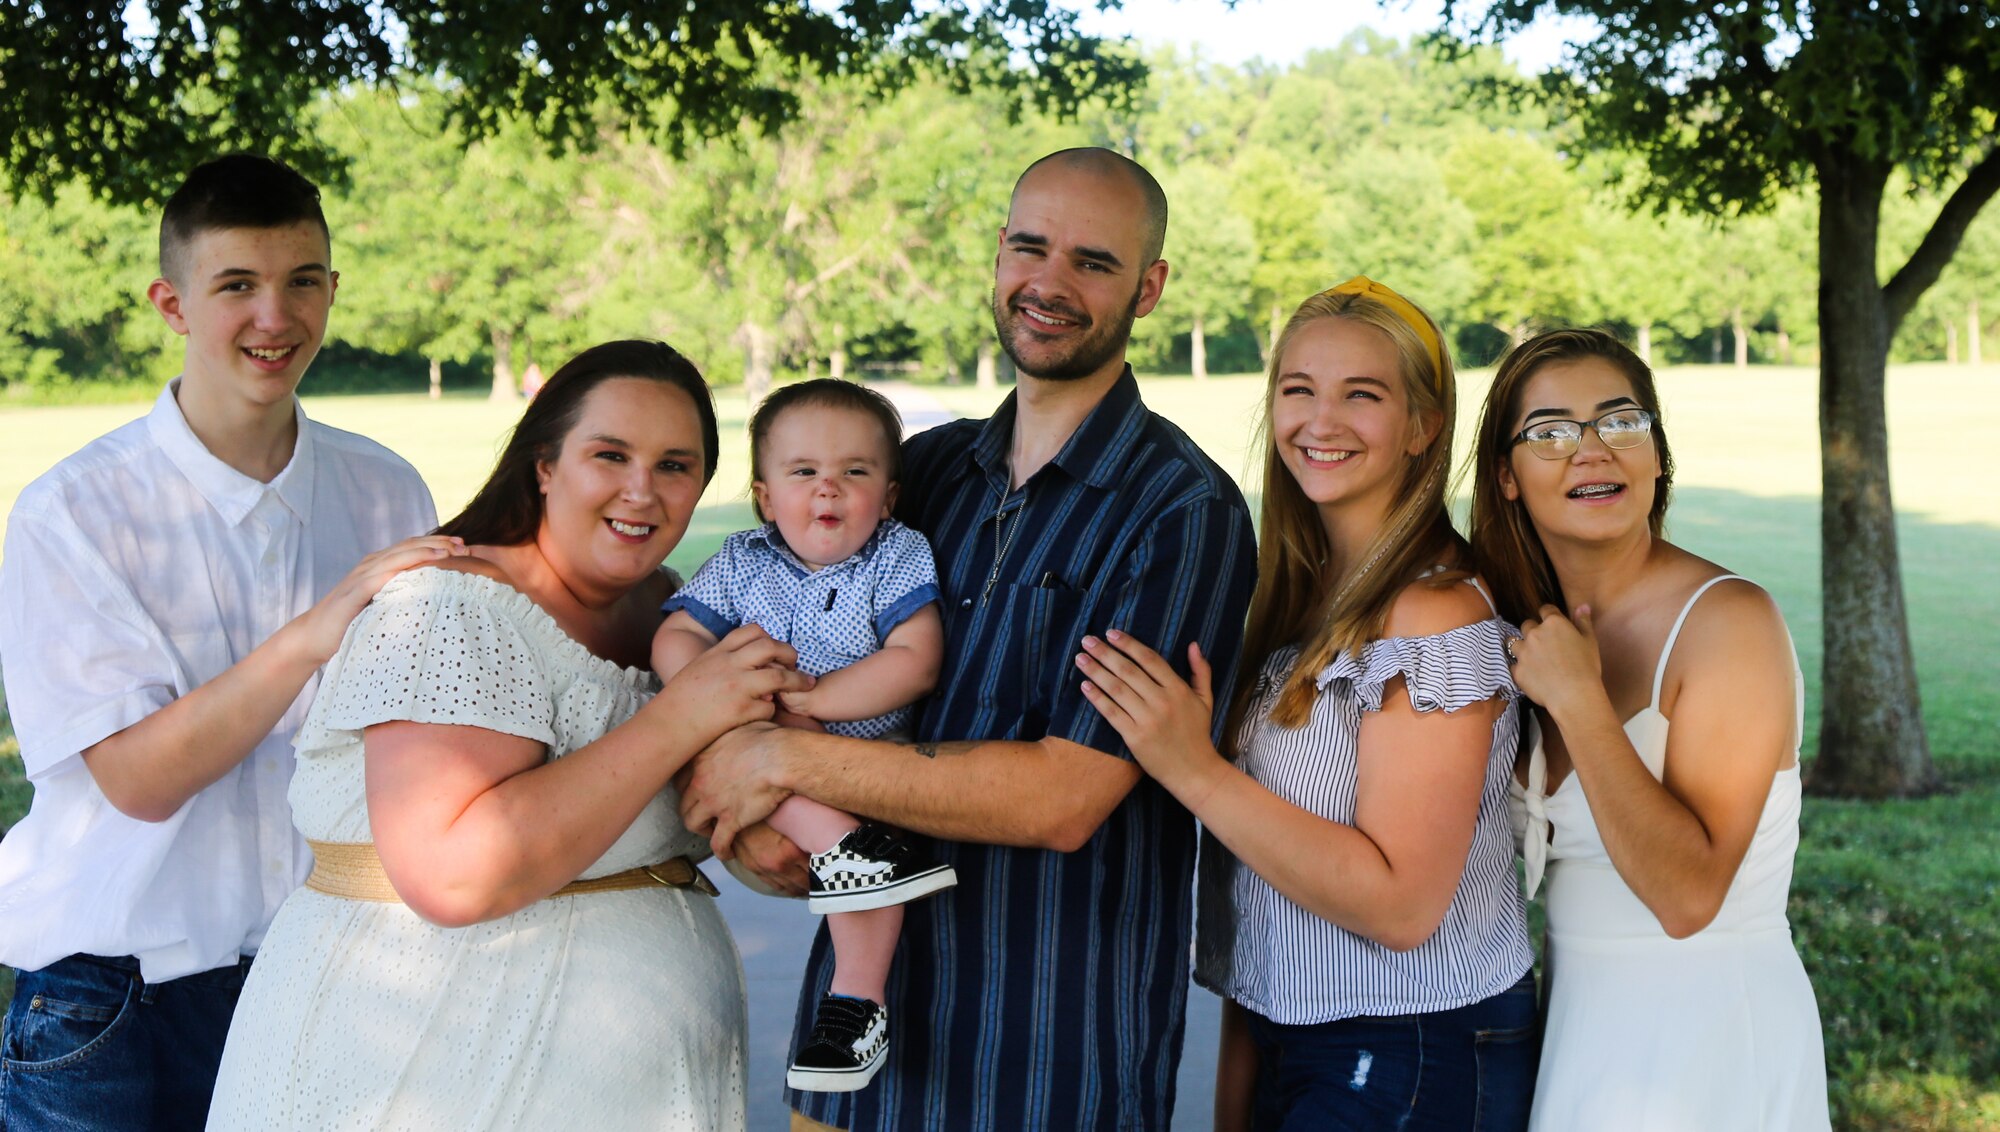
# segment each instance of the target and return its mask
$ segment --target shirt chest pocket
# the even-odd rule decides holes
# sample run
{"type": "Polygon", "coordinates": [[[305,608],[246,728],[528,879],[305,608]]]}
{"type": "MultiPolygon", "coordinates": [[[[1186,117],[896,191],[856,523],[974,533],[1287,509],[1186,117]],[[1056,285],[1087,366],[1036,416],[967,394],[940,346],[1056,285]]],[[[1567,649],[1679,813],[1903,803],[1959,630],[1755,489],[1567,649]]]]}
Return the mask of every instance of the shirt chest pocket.
{"type": "Polygon", "coordinates": [[[1075,590],[1026,586],[1007,586],[1004,601],[995,602],[1001,614],[994,636],[993,665],[988,677],[998,705],[1017,709],[1022,719],[1017,737],[1034,740],[1045,734],[1050,715],[1064,687],[1073,687],[1083,679],[1071,660],[1081,647],[1085,595],[1075,590]]]}

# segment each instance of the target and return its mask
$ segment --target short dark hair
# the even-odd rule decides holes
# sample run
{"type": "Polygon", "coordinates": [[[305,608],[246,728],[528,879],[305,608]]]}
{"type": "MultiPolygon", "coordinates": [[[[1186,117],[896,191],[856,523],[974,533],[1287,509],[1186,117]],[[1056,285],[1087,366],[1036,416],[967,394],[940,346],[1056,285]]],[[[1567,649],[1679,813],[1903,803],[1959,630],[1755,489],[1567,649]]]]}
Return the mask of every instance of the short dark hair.
{"type": "MultiPolygon", "coordinates": [[[[902,422],[899,412],[888,398],[876,391],[855,383],[838,379],[818,378],[781,387],[768,395],[759,405],[749,422],[752,479],[761,479],[763,448],[777,419],[788,409],[816,406],[850,410],[874,417],[881,427],[887,456],[886,470],[889,483],[899,482],[902,422]]],[[[752,494],[753,511],[760,521],[768,521],[752,494]]]]}
{"type": "Polygon", "coordinates": [[[1166,195],[1156,178],[1139,163],[1113,150],[1101,147],[1075,147],[1051,153],[1033,162],[1017,179],[1014,191],[1018,192],[1021,183],[1038,168],[1045,164],[1054,163],[1098,173],[1117,173],[1129,179],[1140,192],[1145,208],[1141,268],[1148,266],[1161,257],[1168,223],[1168,203],[1166,195]]]}
{"type": "Polygon", "coordinates": [[[657,381],[683,389],[693,401],[703,434],[703,483],[712,479],[717,465],[719,436],[713,397],[696,367],[667,343],[647,340],[619,340],[588,348],[559,368],[530,403],[509,436],[491,474],[462,512],[437,528],[437,534],[458,536],[471,545],[516,546],[534,539],[544,513],[536,463],[558,458],[563,439],[575,426],[589,392],[607,379],[632,378],[657,381]]]}
{"type": "Polygon", "coordinates": [[[317,186],[282,162],[260,155],[236,153],[198,165],[168,200],[162,214],[159,241],[160,275],[174,281],[187,266],[183,261],[187,245],[201,232],[231,228],[271,229],[311,221],[330,237],[317,186]]]}

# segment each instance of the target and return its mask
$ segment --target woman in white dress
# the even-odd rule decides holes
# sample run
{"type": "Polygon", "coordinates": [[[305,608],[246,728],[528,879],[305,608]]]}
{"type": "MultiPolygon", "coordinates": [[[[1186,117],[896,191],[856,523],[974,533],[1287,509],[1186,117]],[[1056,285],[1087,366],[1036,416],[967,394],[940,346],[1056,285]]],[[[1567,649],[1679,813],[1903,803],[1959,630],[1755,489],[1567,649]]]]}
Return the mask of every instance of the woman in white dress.
{"type": "Polygon", "coordinates": [[[1547,1130],[1620,1129],[1629,1132],[1768,1132],[1829,1127],[1821,1030],[1813,992],[1793,945],[1785,910],[1798,834],[1802,684],[1786,624],[1764,590],[1660,538],[1673,467],[1650,369],[1607,333],[1566,329],[1527,340],[1503,361],[1489,394],[1477,438],[1472,547],[1504,613],[1523,623],[1514,649],[1516,683],[1535,706],[1515,787],[1530,893],[1546,882],[1548,1010],[1531,1126],[1547,1130]]]}
{"type": "Polygon", "coordinates": [[[394,578],[352,625],[301,732],[291,796],[296,824],[315,846],[314,876],[285,903],[260,949],[231,1030],[209,1123],[210,1129],[743,1128],[745,1007],[740,960],[694,859],[707,845],[680,824],[671,777],[695,753],[730,727],[771,716],[770,694],[810,683],[791,669],[791,650],[749,629],[731,635],[660,690],[643,666],[670,580],[661,570],[716,464],[713,402],[694,367],[661,343],[617,342],[589,349],[558,371],[527,409],[480,494],[440,532],[464,538],[470,556],[394,578]]]}

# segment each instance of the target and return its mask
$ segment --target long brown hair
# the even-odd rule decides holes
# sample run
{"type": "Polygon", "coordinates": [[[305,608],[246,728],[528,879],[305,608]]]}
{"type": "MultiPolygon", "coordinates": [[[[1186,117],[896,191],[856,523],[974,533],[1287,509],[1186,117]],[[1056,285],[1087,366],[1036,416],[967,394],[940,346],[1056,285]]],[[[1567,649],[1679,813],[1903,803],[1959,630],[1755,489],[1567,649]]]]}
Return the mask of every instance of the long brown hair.
{"type": "Polygon", "coordinates": [[[1504,498],[1498,472],[1511,456],[1523,391],[1533,376],[1548,364],[1594,358],[1608,363],[1627,377],[1639,406],[1653,415],[1651,437],[1661,469],[1647,521],[1654,537],[1661,536],[1670,499],[1674,465],[1662,419],[1657,388],[1650,367],[1611,333],[1598,329],[1566,329],[1547,332],[1524,341],[1503,358],[1483,405],[1473,458],[1474,483],[1472,496],[1470,545],[1474,564],[1491,588],[1501,614],[1516,622],[1534,616],[1545,603],[1564,607],[1561,585],[1523,501],[1504,498]]]}
{"type": "Polygon", "coordinates": [[[712,396],[696,367],[668,344],[648,340],[619,340],[588,348],[558,369],[528,406],[506,442],[490,476],[463,510],[438,528],[437,534],[454,535],[473,545],[510,546],[531,542],[539,528],[544,507],[537,476],[537,462],[556,460],[564,438],[575,425],[588,393],[606,379],[635,378],[662,382],[682,389],[693,401],[703,432],[704,485],[713,476],[718,458],[718,426],[712,396]]]}
{"type": "MultiPolygon", "coordinates": [[[[1435,323],[1419,310],[1439,344],[1439,366],[1433,366],[1429,348],[1410,324],[1381,302],[1364,294],[1320,293],[1303,302],[1284,327],[1271,354],[1264,407],[1257,438],[1264,455],[1257,587],[1250,608],[1242,656],[1255,665],[1285,646],[1297,644],[1301,651],[1270,716],[1279,726],[1296,727],[1306,722],[1316,691],[1316,676],[1340,651],[1355,649],[1380,636],[1397,593],[1428,569],[1457,561],[1464,544],[1451,525],[1444,501],[1456,408],[1453,363],[1435,323]],[[1408,460],[1388,516],[1368,544],[1348,553],[1349,569],[1337,576],[1330,565],[1330,547],[1320,515],[1283,462],[1273,431],[1272,406],[1288,346],[1303,327],[1330,317],[1352,321],[1384,332],[1395,345],[1414,430],[1437,421],[1437,433],[1420,456],[1408,460]]],[[[1231,708],[1224,739],[1231,745],[1256,696],[1256,680],[1242,679],[1231,708]]],[[[1463,574],[1440,575],[1440,583],[1463,574]]]]}

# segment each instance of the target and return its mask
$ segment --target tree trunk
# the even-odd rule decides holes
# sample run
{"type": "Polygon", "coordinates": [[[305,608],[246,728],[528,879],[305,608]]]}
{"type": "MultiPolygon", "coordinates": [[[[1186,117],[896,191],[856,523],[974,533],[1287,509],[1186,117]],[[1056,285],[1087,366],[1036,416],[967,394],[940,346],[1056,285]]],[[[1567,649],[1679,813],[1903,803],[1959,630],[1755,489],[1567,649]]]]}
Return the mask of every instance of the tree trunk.
{"type": "Polygon", "coordinates": [[[1968,360],[1971,365],[1978,366],[1982,364],[1981,344],[1981,323],[1978,299],[1974,298],[1968,303],[1968,360]]]}
{"type": "Polygon", "coordinates": [[[494,401],[513,401],[519,398],[512,362],[513,329],[495,325],[490,329],[490,338],[493,350],[492,380],[490,398],[494,401]]]}
{"type": "Polygon", "coordinates": [[[1780,321],[1777,331],[1777,347],[1779,364],[1787,366],[1793,365],[1794,353],[1791,337],[1788,331],[1780,321]]]}
{"type": "Polygon", "coordinates": [[[1890,485],[1884,396],[1887,358],[1892,330],[1884,291],[1876,276],[1879,216],[1888,169],[1836,158],[1820,163],[1821,196],[1818,305],[1821,336],[1820,418],[1822,441],[1822,562],[1824,646],[1820,747],[1808,783],[1815,794],[1874,798],[1922,794],[1935,786],[1910,645],[1890,485]]]}
{"type": "Polygon", "coordinates": [[[1956,365],[1959,361],[1958,338],[1958,329],[1956,321],[1947,317],[1943,321],[1946,334],[1946,363],[1956,365]]]}
{"type": "Polygon", "coordinates": [[[1719,365],[1722,354],[1722,348],[1721,327],[1712,327],[1711,344],[1711,365],[1719,365]]]}
{"type": "Polygon", "coordinates": [[[1264,362],[1267,369],[1273,363],[1277,341],[1283,327],[1283,307],[1275,301],[1271,307],[1269,343],[1268,347],[1264,352],[1264,362]]]}
{"type": "Polygon", "coordinates": [[[977,349],[975,369],[975,387],[981,390],[996,390],[998,385],[997,374],[997,346],[993,341],[982,339],[977,349]]]}
{"type": "Polygon", "coordinates": [[[829,358],[829,374],[832,379],[845,380],[848,360],[845,344],[845,335],[844,326],[836,323],[833,330],[834,342],[829,358]]]}
{"type": "Polygon", "coordinates": [[[963,383],[962,366],[955,356],[947,354],[943,367],[943,378],[946,385],[957,386],[963,383]]]}
{"type": "Polygon", "coordinates": [[[434,357],[428,359],[429,393],[429,398],[433,400],[441,399],[442,388],[441,361],[434,357]]]}
{"type": "Polygon", "coordinates": [[[1652,324],[1648,322],[1641,322],[1637,328],[1637,352],[1642,361],[1649,366],[1653,365],[1652,350],[1652,324]]]}
{"type": "Polygon", "coordinates": [[[1191,370],[1193,378],[1198,381],[1205,381],[1208,377],[1205,334],[1205,322],[1202,313],[1198,311],[1193,316],[1190,345],[1191,353],[1191,370]]]}
{"type": "Polygon", "coordinates": [[[744,354],[744,392],[748,407],[753,411],[769,393],[774,379],[776,341],[774,333],[768,328],[752,320],[747,320],[738,328],[738,338],[744,354]]]}
{"type": "Polygon", "coordinates": [[[1734,342],[1734,365],[1740,369],[1747,368],[1749,356],[1748,330],[1745,321],[1742,307],[1739,305],[1732,310],[1731,323],[1734,342]]]}

